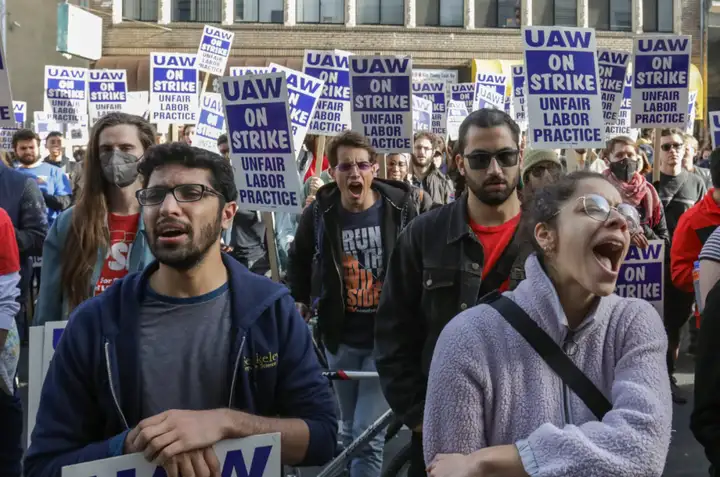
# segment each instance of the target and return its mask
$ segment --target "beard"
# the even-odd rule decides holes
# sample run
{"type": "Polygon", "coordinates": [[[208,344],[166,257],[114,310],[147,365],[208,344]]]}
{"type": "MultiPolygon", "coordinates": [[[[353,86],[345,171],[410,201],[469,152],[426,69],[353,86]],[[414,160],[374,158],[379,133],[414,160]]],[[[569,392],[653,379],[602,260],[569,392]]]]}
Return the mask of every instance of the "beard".
{"type": "Polygon", "coordinates": [[[158,235],[154,229],[150,247],[151,251],[159,263],[179,271],[187,271],[198,265],[205,257],[210,249],[216,242],[222,230],[221,219],[222,209],[218,214],[214,222],[205,224],[200,229],[199,234],[196,241],[195,232],[189,225],[184,228],[187,235],[187,240],[185,243],[176,245],[164,245],[160,244],[158,235]]]}
{"type": "Polygon", "coordinates": [[[416,154],[411,155],[412,159],[412,163],[417,167],[424,167],[430,164],[432,160],[432,159],[424,159],[419,158],[416,154]]]}
{"type": "Polygon", "coordinates": [[[25,155],[21,156],[16,156],[16,160],[22,164],[25,165],[32,165],[34,164],[39,160],[39,156],[28,156],[25,155]]]}
{"type": "Polygon", "coordinates": [[[466,173],[465,176],[466,186],[475,197],[481,202],[489,206],[498,206],[506,202],[506,201],[516,189],[518,184],[518,175],[513,179],[511,184],[506,181],[496,176],[488,177],[483,182],[479,182],[466,173]],[[503,184],[507,185],[504,190],[494,191],[487,190],[485,186],[503,184]]]}

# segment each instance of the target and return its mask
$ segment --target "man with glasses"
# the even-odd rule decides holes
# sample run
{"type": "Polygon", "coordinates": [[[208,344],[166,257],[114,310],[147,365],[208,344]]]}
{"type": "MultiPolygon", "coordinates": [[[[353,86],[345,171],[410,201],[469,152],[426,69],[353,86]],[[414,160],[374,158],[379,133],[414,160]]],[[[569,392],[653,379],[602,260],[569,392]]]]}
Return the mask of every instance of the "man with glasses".
{"type": "MultiPolygon", "coordinates": [[[[415,217],[430,208],[431,203],[427,193],[408,184],[374,178],[377,167],[375,152],[367,138],[348,130],[333,139],[328,150],[328,157],[334,182],[325,185],[318,190],[315,201],[304,210],[289,255],[288,276],[289,286],[301,312],[307,318],[316,313],[330,368],[369,371],[375,371],[373,352],[375,317],[388,262],[401,230],[415,217]]],[[[361,382],[337,382],[336,387],[341,415],[341,440],[346,446],[388,409],[377,380],[361,382]]],[[[384,442],[384,433],[380,433],[352,460],[350,477],[376,477],[381,473],[384,442]]]]}
{"type": "Polygon", "coordinates": [[[138,452],[165,468],[168,475],[219,475],[221,469],[211,446],[222,440],[278,432],[282,437],[281,461],[286,464],[321,465],[333,456],[337,426],[335,404],[321,371],[308,331],[286,287],[252,273],[221,252],[220,232],[229,227],[237,207],[232,165],[221,156],[180,143],[150,147],[139,167],[144,187],[137,192],[149,245],[157,260],[142,272],[129,275],[100,295],[85,302],[74,311],[54,354],[45,382],[31,444],[25,462],[26,477],[57,476],[66,465],[138,452]]]}
{"type": "Polygon", "coordinates": [[[547,185],[549,185],[557,181],[563,173],[563,168],[559,158],[556,152],[552,150],[537,150],[534,149],[526,151],[522,172],[523,186],[522,196],[527,197],[531,196],[533,192],[547,185]]]}
{"type": "Polygon", "coordinates": [[[414,220],[400,236],[390,259],[376,320],[375,339],[377,367],[385,396],[393,410],[413,432],[410,477],[426,475],[422,447],[422,419],[429,367],[436,341],[442,329],[455,315],[476,304],[481,297],[496,289],[506,290],[524,277],[524,264],[519,258],[519,243],[514,239],[520,216],[521,205],[517,190],[522,164],[519,126],[504,112],[492,109],[481,109],[471,113],[460,126],[455,159],[459,172],[466,181],[466,191],[455,201],[421,216],[414,220]]]}
{"type": "Polygon", "coordinates": [[[412,156],[411,181],[414,186],[424,189],[430,196],[433,202],[440,204],[446,204],[451,202],[454,196],[454,187],[452,183],[440,170],[436,165],[435,160],[435,153],[437,150],[437,141],[435,135],[426,131],[416,133],[414,141],[414,153],[412,156]]]}

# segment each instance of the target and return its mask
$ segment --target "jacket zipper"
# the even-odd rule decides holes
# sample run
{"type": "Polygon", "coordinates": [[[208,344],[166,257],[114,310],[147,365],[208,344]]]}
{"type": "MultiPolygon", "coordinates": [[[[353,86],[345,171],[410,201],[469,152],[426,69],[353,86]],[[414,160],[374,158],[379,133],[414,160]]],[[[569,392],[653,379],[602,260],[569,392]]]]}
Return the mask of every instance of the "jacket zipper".
{"type": "Polygon", "coordinates": [[[229,402],[228,406],[231,410],[233,407],[234,395],[237,377],[239,370],[240,361],[242,353],[246,339],[246,335],[243,335],[242,339],[235,362],[233,377],[231,383],[229,402]]]}
{"type": "Polygon", "coordinates": [[[109,347],[109,343],[106,339],[104,346],[104,348],[106,363],[106,369],[109,381],[109,386],[116,410],[120,416],[126,429],[130,428],[126,419],[122,411],[117,398],[114,386],[114,382],[111,369],[109,347]]]}
{"type": "MultiPolygon", "coordinates": [[[[569,397],[569,387],[561,379],[562,386],[563,400],[563,404],[564,424],[573,424],[572,414],[571,414],[569,397]]],[[[565,354],[568,354],[569,345],[573,343],[574,332],[570,329],[567,333],[562,346],[562,349],[565,354]]]]}

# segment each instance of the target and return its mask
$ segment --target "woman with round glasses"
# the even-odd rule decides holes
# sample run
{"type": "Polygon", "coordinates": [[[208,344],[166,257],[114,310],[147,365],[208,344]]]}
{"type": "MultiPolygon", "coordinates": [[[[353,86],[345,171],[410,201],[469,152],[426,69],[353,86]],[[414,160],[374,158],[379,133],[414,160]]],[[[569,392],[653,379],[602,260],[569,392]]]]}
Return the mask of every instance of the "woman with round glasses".
{"type": "MultiPolygon", "coordinates": [[[[537,476],[661,476],[670,442],[672,409],[669,381],[665,367],[666,336],[661,320],[654,308],[644,300],[619,297],[613,293],[622,263],[630,244],[631,232],[640,225],[636,208],[623,203],[619,191],[602,175],[581,170],[537,191],[523,207],[521,228],[536,250],[526,261],[526,279],[514,290],[498,298],[520,308],[534,327],[550,337],[552,348],[568,357],[599,395],[602,406],[580,399],[506,319],[488,302],[462,312],[444,328],[436,345],[429,375],[423,429],[425,457],[430,477],[537,476]]],[[[519,316],[516,308],[510,318],[519,316]]]]}

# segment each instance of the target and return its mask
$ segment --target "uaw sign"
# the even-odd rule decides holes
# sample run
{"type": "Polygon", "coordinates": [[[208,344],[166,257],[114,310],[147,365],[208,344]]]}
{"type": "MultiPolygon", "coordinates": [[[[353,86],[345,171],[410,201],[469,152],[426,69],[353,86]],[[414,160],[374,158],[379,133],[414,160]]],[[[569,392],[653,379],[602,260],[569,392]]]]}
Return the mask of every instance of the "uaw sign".
{"type": "Polygon", "coordinates": [[[446,123],[447,83],[444,81],[427,81],[422,83],[413,83],[413,94],[420,97],[428,100],[432,102],[433,111],[432,116],[432,124],[431,131],[444,137],[447,132],[446,123]]]}
{"type": "Polygon", "coordinates": [[[223,77],[226,66],[230,54],[234,33],[209,25],[205,25],[198,50],[197,55],[197,69],[201,71],[223,77]]]}
{"type": "Polygon", "coordinates": [[[323,90],[308,130],[309,133],[330,136],[336,136],[346,129],[350,129],[352,120],[351,103],[349,61],[352,54],[341,50],[325,51],[316,51],[310,50],[305,52],[303,68],[303,73],[318,79],[324,82],[323,90]]]}
{"type": "Polygon", "coordinates": [[[526,94],[526,86],[525,69],[524,65],[513,65],[512,68],[513,100],[513,111],[514,119],[523,131],[527,129],[526,94]]]}
{"type": "MultiPolygon", "coordinates": [[[[245,438],[222,441],[212,446],[220,464],[220,474],[224,477],[276,477],[281,475],[280,445],[280,433],[253,436],[245,438]]],[[[165,470],[148,461],[141,452],[127,455],[67,466],[62,468],[62,477],[167,477],[165,470]]]]}
{"type": "Polygon", "coordinates": [[[103,116],[109,113],[123,111],[127,101],[126,93],[127,89],[126,70],[89,70],[89,118],[92,125],[103,116]]]}
{"type": "Polygon", "coordinates": [[[616,292],[619,296],[646,300],[654,306],[662,318],[663,314],[664,278],[663,270],[665,253],[664,252],[665,243],[661,240],[652,240],[646,249],[631,245],[619,272],[619,276],[616,285],[616,292]]]}
{"type": "Polygon", "coordinates": [[[88,110],[88,100],[87,96],[88,86],[88,70],[84,68],[51,66],[47,65],[45,69],[45,111],[51,114],[57,122],[75,124],[81,122],[82,115],[86,115],[88,110]]]}
{"type": "Polygon", "coordinates": [[[623,99],[624,86],[627,69],[630,58],[630,54],[625,52],[609,50],[599,49],[598,54],[599,73],[602,96],[602,100],[604,120],[606,124],[615,124],[618,120],[618,115],[623,99]]]}

